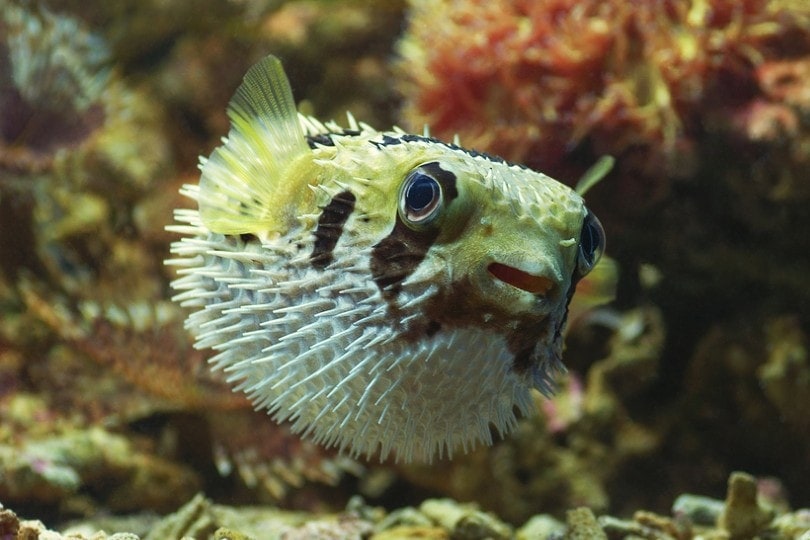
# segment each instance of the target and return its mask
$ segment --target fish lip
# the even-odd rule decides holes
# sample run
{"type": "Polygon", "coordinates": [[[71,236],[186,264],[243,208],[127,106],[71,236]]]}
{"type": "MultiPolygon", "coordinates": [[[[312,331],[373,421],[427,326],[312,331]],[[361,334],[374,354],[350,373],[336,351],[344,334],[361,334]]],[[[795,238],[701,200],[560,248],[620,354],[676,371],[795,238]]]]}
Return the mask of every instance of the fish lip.
{"type": "Polygon", "coordinates": [[[493,262],[487,265],[487,270],[491,276],[511,286],[522,290],[537,296],[545,296],[552,290],[554,283],[552,279],[542,275],[533,274],[512,266],[497,262],[493,262]]]}

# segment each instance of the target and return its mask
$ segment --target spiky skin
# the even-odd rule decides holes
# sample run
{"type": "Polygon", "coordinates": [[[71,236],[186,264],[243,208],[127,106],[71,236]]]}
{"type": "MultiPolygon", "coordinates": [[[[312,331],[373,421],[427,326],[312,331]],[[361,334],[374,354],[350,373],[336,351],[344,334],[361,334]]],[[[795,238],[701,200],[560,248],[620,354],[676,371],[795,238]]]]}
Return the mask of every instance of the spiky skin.
{"type": "Polygon", "coordinates": [[[584,255],[589,264],[583,266],[580,233],[593,222],[579,195],[545,175],[423,136],[378,131],[350,119],[348,130],[295,115],[289,90],[278,61],[270,57],[247,75],[231,106],[233,128],[226,142],[203,163],[200,187],[188,186],[185,193],[198,200],[200,210],[178,211],[176,231],[186,236],[172,247],[182,276],[174,282],[178,301],[194,309],[186,322],[200,347],[218,351],[211,362],[257,405],[317,441],[356,454],[426,460],[491,440],[491,427],[503,435],[516,424],[515,409],[525,414],[531,409],[530,389],[551,392],[553,371],[560,369],[561,333],[576,280],[590,268],[602,245],[584,255]],[[412,222],[404,182],[413,181],[417,170],[433,178],[443,198],[425,224],[412,222]]]}

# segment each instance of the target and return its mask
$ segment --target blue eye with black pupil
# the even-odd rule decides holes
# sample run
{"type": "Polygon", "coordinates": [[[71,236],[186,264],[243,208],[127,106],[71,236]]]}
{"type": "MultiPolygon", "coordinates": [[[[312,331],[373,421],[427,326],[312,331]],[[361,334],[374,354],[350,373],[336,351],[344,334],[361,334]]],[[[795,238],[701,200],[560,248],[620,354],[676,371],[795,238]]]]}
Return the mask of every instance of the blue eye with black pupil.
{"type": "Polygon", "coordinates": [[[605,247],[605,236],[603,227],[597,218],[589,211],[585,217],[580,235],[578,259],[578,270],[581,276],[583,276],[591,271],[603,254],[605,247]]]}
{"type": "Polygon", "coordinates": [[[407,208],[414,212],[420,212],[430,205],[433,200],[437,197],[439,188],[437,182],[432,178],[420,173],[416,173],[413,178],[408,187],[405,194],[405,200],[407,208]]]}
{"type": "Polygon", "coordinates": [[[441,208],[443,199],[441,186],[437,179],[420,167],[411,172],[406,178],[401,193],[400,214],[405,221],[414,225],[429,223],[437,216],[441,208]]]}

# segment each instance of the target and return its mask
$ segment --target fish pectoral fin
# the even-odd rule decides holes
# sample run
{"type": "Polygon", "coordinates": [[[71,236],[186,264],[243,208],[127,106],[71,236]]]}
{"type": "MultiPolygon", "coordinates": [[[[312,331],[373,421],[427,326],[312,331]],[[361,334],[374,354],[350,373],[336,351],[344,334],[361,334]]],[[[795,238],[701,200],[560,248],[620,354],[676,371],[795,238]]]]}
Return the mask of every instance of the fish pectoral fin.
{"type": "Polygon", "coordinates": [[[289,183],[289,171],[297,161],[312,154],[299,121],[292,91],[279,59],[273,56],[267,56],[248,71],[227,108],[232,127],[224,144],[216,149],[208,159],[201,159],[200,167],[202,172],[198,200],[202,223],[211,231],[224,234],[266,234],[284,227],[278,222],[278,208],[294,202],[284,200],[283,194],[296,191],[282,184],[289,183]]]}
{"type": "Polygon", "coordinates": [[[601,305],[609,303],[615,299],[619,275],[618,263],[610,257],[603,256],[596,264],[592,271],[582,278],[577,284],[576,292],[569,305],[569,321],[574,321],[587,312],[601,305]]]}

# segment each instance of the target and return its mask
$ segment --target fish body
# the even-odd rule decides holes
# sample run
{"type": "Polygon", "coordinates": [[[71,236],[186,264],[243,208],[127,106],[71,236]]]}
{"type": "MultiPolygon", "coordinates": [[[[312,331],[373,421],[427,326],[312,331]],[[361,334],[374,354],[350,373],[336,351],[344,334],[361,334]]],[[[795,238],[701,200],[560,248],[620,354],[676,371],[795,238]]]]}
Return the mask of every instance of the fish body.
{"type": "Polygon", "coordinates": [[[269,56],[249,71],[228,108],[232,126],[227,138],[202,164],[199,186],[184,186],[184,192],[198,202],[197,210],[177,210],[174,230],[184,236],[171,247],[179,270],[175,299],[191,309],[186,326],[196,338],[196,346],[216,350],[211,362],[260,409],[267,409],[278,422],[289,421],[295,431],[351,454],[426,461],[492,441],[492,428],[502,436],[516,425],[516,411],[526,414],[532,409],[531,388],[551,393],[554,373],[564,369],[560,359],[567,308],[577,281],[593,268],[605,247],[602,228],[575,191],[541,173],[422,135],[408,134],[396,129],[382,133],[349,117],[347,128],[298,115],[280,60],[269,56]]]}

